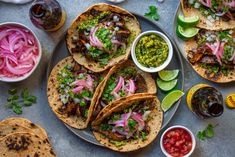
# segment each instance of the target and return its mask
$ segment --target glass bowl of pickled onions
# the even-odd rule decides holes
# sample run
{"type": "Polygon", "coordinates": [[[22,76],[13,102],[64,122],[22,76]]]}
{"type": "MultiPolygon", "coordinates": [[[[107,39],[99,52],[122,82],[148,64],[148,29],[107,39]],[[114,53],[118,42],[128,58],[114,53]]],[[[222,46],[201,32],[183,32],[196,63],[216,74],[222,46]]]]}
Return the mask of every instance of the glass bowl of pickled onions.
{"type": "Polygon", "coordinates": [[[42,53],[42,51],[40,43],[38,39],[31,29],[24,25],[20,23],[12,22],[7,22],[5,23],[1,23],[0,26],[0,81],[7,82],[18,82],[24,80],[30,76],[35,70],[39,63],[41,59],[42,53]]]}

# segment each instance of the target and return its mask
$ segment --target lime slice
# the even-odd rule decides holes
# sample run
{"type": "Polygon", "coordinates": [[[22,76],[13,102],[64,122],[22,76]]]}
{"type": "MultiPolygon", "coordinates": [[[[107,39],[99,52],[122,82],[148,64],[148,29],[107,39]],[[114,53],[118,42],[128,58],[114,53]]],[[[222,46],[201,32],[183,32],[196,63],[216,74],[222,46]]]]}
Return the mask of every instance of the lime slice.
{"type": "Polygon", "coordinates": [[[174,79],[178,76],[179,70],[178,69],[176,70],[163,70],[158,72],[159,77],[164,81],[170,81],[174,79]]]}
{"type": "Polygon", "coordinates": [[[165,112],[171,108],[173,104],[181,98],[184,94],[185,93],[179,90],[176,90],[171,92],[167,95],[166,95],[162,101],[161,106],[162,110],[165,112]]]}
{"type": "Polygon", "coordinates": [[[177,22],[180,26],[185,27],[194,27],[198,24],[199,20],[199,16],[184,17],[183,15],[178,15],[177,20],[177,22]]]}
{"type": "Polygon", "coordinates": [[[178,24],[176,31],[177,36],[182,39],[185,40],[189,39],[195,36],[199,31],[199,29],[194,27],[190,28],[184,28],[179,25],[178,24]]]}
{"type": "Polygon", "coordinates": [[[176,79],[169,81],[164,81],[159,78],[157,78],[157,84],[160,89],[164,91],[169,91],[173,89],[177,84],[178,80],[176,79]]]}

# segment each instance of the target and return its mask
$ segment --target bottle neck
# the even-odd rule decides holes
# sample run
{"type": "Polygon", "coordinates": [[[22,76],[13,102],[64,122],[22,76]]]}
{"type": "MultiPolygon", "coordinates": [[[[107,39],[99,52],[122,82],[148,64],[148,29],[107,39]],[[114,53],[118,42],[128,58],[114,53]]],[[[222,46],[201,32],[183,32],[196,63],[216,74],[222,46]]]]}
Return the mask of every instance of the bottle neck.
{"type": "Polygon", "coordinates": [[[211,116],[216,117],[220,116],[223,112],[224,109],[222,104],[220,104],[217,102],[210,102],[208,105],[208,112],[211,116]]]}
{"type": "Polygon", "coordinates": [[[41,18],[45,16],[48,9],[47,8],[45,4],[43,3],[38,3],[34,4],[30,9],[30,12],[32,16],[34,16],[36,18],[41,18]]]}

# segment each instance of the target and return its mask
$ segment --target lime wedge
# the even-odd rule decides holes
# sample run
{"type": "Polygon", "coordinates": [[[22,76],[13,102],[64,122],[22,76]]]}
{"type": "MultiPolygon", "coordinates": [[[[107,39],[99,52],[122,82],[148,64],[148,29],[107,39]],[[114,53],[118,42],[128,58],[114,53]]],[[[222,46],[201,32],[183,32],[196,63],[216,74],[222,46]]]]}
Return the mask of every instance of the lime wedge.
{"type": "Polygon", "coordinates": [[[180,26],[185,27],[194,27],[198,24],[199,20],[199,16],[184,17],[183,15],[178,15],[177,20],[177,22],[180,26]]]}
{"type": "Polygon", "coordinates": [[[171,108],[173,104],[181,98],[184,94],[185,93],[179,90],[176,90],[171,92],[167,95],[166,95],[162,101],[161,106],[162,110],[165,112],[171,108]]]}
{"type": "Polygon", "coordinates": [[[179,25],[178,24],[176,31],[177,36],[182,39],[185,40],[189,39],[195,36],[199,31],[199,29],[194,27],[190,28],[184,28],[179,25]]]}
{"type": "Polygon", "coordinates": [[[170,81],[174,79],[178,76],[179,70],[178,69],[176,70],[163,70],[158,72],[159,77],[164,81],[170,81]]]}
{"type": "Polygon", "coordinates": [[[157,78],[157,84],[160,89],[164,91],[169,91],[173,89],[177,84],[178,80],[176,79],[169,81],[164,81],[159,78],[157,78]]]}

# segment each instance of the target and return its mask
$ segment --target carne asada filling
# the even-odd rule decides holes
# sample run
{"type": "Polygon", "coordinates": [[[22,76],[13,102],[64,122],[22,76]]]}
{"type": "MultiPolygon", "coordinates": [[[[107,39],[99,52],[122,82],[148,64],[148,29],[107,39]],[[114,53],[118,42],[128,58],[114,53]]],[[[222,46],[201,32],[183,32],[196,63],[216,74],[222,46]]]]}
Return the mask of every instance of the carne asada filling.
{"type": "Polygon", "coordinates": [[[80,53],[88,59],[97,62],[102,66],[106,65],[110,59],[117,57],[125,53],[127,46],[131,43],[130,40],[133,40],[131,36],[131,32],[125,25],[126,21],[125,18],[114,12],[108,11],[103,12],[97,11],[93,9],[90,12],[89,18],[78,25],[77,29],[77,33],[72,38],[72,42],[76,45],[75,48],[72,48],[72,53],[80,53]]]}
{"type": "Polygon", "coordinates": [[[202,14],[202,15],[206,16],[209,21],[214,22],[217,20],[221,19],[220,18],[224,21],[228,21],[233,20],[235,19],[235,4],[234,0],[186,0],[184,4],[188,7],[192,7],[199,10],[202,14]]]}
{"type": "Polygon", "coordinates": [[[210,78],[215,78],[220,75],[222,74],[226,76],[230,73],[229,72],[235,69],[235,31],[233,30],[227,30],[218,32],[212,31],[201,30],[195,38],[196,42],[198,43],[198,47],[189,51],[187,57],[191,64],[197,64],[201,66],[202,68],[206,69],[206,73],[209,79],[210,78]]]}
{"type": "Polygon", "coordinates": [[[148,122],[150,119],[150,114],[155,107],[153,101],[147,100],[143,101],[139,102],[133,103],[131,107],[129,107],[123,111],[113,113],[112,115],[105,119],[101,125],[93,127],[94,130],[101,133],[105,137],[109,138],[110,142],[118,146],[125,144],[127,141],[139,139],[146,140],[148,135],[150,131],[150,127],[148,126],[148,122]]]}
{"type": "Polygon", "coordinates": [[[73,67],[69,65],[65,65],[63,69],[59,72],[57,76],[57,80],[59,84],[58,89],[60,101],[64,104],[59,108],[59,112],[68,116],[73,116],[75,115],[80,116],[84,118],[84,120],[87,118],[89,106],[93,97],[93,94],[99,82],[99,77],[95,76],[92,72],[87,70],[87,69],[81,67],[77,64],[73,67]]]}

